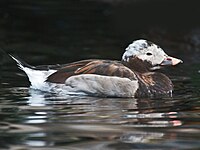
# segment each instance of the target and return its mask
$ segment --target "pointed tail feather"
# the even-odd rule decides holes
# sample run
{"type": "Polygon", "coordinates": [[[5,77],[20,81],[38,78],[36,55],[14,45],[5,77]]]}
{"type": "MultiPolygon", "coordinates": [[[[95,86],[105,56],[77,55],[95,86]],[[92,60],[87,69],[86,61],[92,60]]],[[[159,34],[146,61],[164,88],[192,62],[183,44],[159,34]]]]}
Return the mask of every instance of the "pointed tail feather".
{"type": "Polygon", "coordinates": [[[19,68],[25,72],[28,77],[29,80],[31,84],[31,87],[35,89],[43,90],[45,83],[46,80],[48,76],[57,71],[58,70],[45,70],[37,69],[37,67],[32,66],[28,64],[22,60],[18,58],[14,57],[14,56],[9,54],[12,59],[16,61],[19,68]]]}
{"type": "Polygon", "coordinates": [[[20,69],[24,71],[25,66],[26,67],[29,68],[34,69],[35,67],[28,64],[24,61],[19,58],[17,58],[17,57],[10,54],[8,55],[15,61],[16,61],[19,68],[20,69]]]}

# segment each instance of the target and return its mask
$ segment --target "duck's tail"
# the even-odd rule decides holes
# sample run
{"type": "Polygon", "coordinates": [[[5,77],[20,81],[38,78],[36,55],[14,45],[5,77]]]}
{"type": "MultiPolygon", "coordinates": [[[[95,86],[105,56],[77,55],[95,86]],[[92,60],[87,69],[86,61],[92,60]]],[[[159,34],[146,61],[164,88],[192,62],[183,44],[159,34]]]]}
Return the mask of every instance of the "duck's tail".
{"type": "Polygon", "coordinates": [[[20,69],[24,71],[26,71],[23,69],[27,68],[34,69],[35,67],[30,65],[21,59],[17,57],[10,54],[8,54],[17,64],[19,69],[20,69]]]}
{"type": "Polygon", "coordinates": [[[31,84],[31,87],[35,89],[40,89],[40,91],[45,82],[48,76],[57,71],[55,70],[40,70],[36,68],[38,67],[32,66],[28,64],[22,60],[18,58],[17,58],[14,56],[9,54],[10,57],[15,61],[16,61],[17,64],[19,68],[20,69],[24,71],[28,77],[29,80],[31,84]]]}

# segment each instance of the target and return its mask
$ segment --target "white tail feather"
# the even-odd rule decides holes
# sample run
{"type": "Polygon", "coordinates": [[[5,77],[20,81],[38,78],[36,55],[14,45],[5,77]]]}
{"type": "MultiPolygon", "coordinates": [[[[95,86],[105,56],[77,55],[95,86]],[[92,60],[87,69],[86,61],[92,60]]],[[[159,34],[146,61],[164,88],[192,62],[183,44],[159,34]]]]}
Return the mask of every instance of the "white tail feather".
{"type": "Polygon", "coordinates": [[[31,84],[31,87],[35,89],[40,89],[40,90],[45,86],[45,82],[48,76],[49,76],[58,70],[37,70],[33,69],[30,67],[25,66],[21,61],[14,57],[15,56],[10,55],[11,58],[16,61],[19,68],[20,69],[24,71],[28,77],[29,80],[31,84]]]}
{"type": "Polygon", "coordinates": [[[24,70],[23,67],[24,69],[23,63],[13,56],[9,54],[9,55],[12,59],[16,61],[19,68],[19,69],[24,70]]]}

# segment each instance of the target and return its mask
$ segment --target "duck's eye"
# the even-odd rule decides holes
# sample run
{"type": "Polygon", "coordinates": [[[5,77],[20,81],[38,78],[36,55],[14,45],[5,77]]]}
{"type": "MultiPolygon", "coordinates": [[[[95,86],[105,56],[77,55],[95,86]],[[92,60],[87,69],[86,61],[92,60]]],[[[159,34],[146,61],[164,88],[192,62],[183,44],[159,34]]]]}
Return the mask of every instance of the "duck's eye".
{"type": "Polygon", "coordinates": [[[151,56],[152,54],[153,53],[147,52],[146,55],[151,56]]]}

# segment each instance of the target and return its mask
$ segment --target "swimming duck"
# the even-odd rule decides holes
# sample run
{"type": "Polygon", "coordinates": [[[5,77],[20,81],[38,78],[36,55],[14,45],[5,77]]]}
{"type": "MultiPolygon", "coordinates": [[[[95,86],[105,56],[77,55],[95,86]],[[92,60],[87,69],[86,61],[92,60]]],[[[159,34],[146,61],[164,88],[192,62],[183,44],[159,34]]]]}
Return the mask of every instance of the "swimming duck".
{"type": "Polygon", "coordinates": [[[28,77],[31,84],[31,88],[35,89],[54,93],[71,95],[72,94],[79,95],[79,94],[95,96],[106,97],[141,97],[159,95],[167,95],[171,94],[173,89],[173,85],[170,79],[165,75],[155,71],[165,66],[181,64],[182,60],[169,56],[157,45],[147,40],[142,39],[134,41],[126,48],[121,61],[113,60],[106,60],[92,59],[79,61],[66,64],[58,65],[53,65],[31,66],[15,57],[10,55],[17,63],[20,69],[24,71],[28,77]]]}

